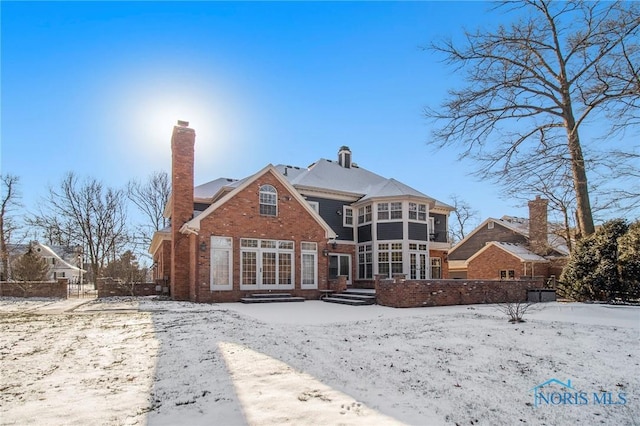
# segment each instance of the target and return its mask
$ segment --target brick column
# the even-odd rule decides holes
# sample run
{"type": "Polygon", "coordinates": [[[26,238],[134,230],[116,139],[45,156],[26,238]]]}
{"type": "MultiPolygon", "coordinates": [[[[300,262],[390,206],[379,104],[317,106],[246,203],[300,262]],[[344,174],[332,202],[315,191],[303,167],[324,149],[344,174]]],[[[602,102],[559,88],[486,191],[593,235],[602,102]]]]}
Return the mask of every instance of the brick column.
{"type": "Polygon", "coordinates": [[[190,240],[189,235],[182,234],[180,230],[183,225],[193,217],[194,189],[194,157],[195,131],[188,127],[188,122],[179,121],[177,126],[174,126],[171,142],[172,156],[172,187],[171,232],[172,236],[170,285],[172,298],[176,300],[190,300],[190,289],[191,251],[189,245],[190,240]]]}

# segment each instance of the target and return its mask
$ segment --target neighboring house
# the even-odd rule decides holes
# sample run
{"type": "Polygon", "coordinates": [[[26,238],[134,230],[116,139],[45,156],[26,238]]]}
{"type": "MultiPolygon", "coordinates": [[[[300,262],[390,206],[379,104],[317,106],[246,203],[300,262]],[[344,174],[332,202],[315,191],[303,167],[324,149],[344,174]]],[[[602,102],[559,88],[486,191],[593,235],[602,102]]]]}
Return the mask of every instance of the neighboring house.
{"type": "Polygon", "coordinates": [[[172,197],[164,214],[171,219],[172,227],[156,232],[149,250],[154,259],[154,278],[169,283],[174,299],[199,301],[236,301],[249,292],[282,291],[307,297],[316,297],[321,289],[327,289],[329,281],[344,275],[347,285],[355,287],[373,287],[375,273],[390,277],[395,274],[403,274],[412,279],[447,278],[446,255],[448,248],[448,215],[454,209],[396,180],[382,177],[356,165],[348,147],[340,147],[337,161],[321,159],[305,168],[270,164],[250,176],[240,180],[221,178],[193,188],[194,141],[196,133],[183,122],[174,128],[172,140],[172,197]]]}
{"type": "Polygon", "coordinates": [[[542,277],[546,279],[559,276],[570,252],[565,240],[550,230],[547,217],[547,208],[548,200],[539,197],[529,202],[529,219],[505,216],[500,219],[488,218],[449,251],[448,257],[449,273],[451,278],[466,279],[487,279],[506,280],[527,277],[542,277]]]}
{"type": "Polygon", "coordinates": [[[29,244],[10,244],[7,246],[9,254],[9,269],[14,260],[28,252],[30,246],[35,253],[44,258],[49,266],[49,271],[48,280],[56,280],[60,278],[67,278],[72,283],[80,282],[81,277],[87,272],[77,266],[78,262],[77,256],[73,250],[69,248],[60,246],[50,246],[34,241],[29,244]]]}

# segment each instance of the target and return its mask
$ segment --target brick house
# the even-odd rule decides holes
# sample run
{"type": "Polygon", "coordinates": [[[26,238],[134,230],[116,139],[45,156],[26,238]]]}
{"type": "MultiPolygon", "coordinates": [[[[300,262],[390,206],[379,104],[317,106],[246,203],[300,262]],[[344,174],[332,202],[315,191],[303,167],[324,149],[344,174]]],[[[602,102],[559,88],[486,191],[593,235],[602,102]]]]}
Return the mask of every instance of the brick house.
{"type": "Polygon", "coordinates": [[[508,280],[537,277],[548,279],[552,276],[559,276],[566,262],[569,252],[565,240],[551,230],[547,218],[547,208],[548,200],[538,197],[534,200],[529,201],[529,219],[505,216],[499,219],[488,218],[449,251],[448,260],[450,277],[460,279],[483,279],[508,280]]]}
{"type": "Polygon", "coordinates": [[[448,217],[453,208],[393,179],[384,178],[354,164],[350,149],[344,146],[339,149],[338,160],[320,159],[306,168],[269,164],[251,176],[239,180],[222,178],[194,187],[193,178],[195,133],[186,122],[179,122],[172,134],[172,196],[165,211],[171,219],[171,226],[155,234],[149,250],[154,260],[154,278],[167,284],[174,299],[201,302],[237,301],[249,294],[257,292],[284,291],[296,296],[315,298],[340,276],[349,287],[373,288],[375,273],[390,277],[394,274],[403,274],[412,279],[447,278],[448,217]]]}

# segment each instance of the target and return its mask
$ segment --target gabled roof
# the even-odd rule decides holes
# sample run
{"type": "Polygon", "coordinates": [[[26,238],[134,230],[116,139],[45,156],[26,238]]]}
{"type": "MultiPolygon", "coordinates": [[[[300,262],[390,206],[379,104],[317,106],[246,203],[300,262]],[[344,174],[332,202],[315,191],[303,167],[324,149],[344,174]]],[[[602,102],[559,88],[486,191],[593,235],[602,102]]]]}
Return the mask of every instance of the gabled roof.
{"type": "MultiPolygon", "coordinates": [[[[413,197],[425,200],[430,204],[430,208],[436,208],[448,211],[455,210],[452,206],[436,200],[405,184],[394,179],[388,179],[356,165],[352,163],[351,167],[344,167],[334,160],[321,159],[306,168],[280,164],[274,167],[298,192],[315,191],[332,193],[354,201],[361,199],[368,200],[377,198],[400,197],[413,197]]],[[[255,175],[254,175],[240,180],[225,178],[220,178],[194,187],[194,198],[196,202],[214,202],[245,183],[255,175]]],[[[165,210],[165,218],[170,216],[171,196],[165,210]]]]}
{"type": "MultiPolygon", "coordinates": [[[[499,219],[493,218],[489,218],[484,221],[468,234],[453,247],[449,251],[450,254],[460,247],[479,231],[485,227],[491,222],[504,227],[524,236],[528,239],[529,237],[529,219],[515,217],[506,215],[499,219]]],[[[569,250],[565,240],[557,234],[548,231],[548,238],[547,238],[549,247],[558,252],[565,255],[569,256],[569,250]]]]}
{"type": "Polygon", "coordinates": [[[217,195],[223,190],[229,191],[238,186],[238,180],[229,178],[218,178],[218,179],[199,185],[194,188],[194,199],[199,200],[209,200],[213,198],[217,195]]]}
{"type": "Polygon", "coordinates": [[[325,231],[326,239],[337,238],[337,236],[331,228],[281,173],[277,171],[273,165],[269,164],[257,173],[239,182],[235,188],[211,205],[204,211],[183,225],[179,232],[188,233],[199,233],[201,221],[215,211],[261,176],[267,173],[271,173],[284,186],[285,186],[292,195],[307,212],[312,215],[316,222],[322,226],[325,231]]]}
{"type": "Polygon", "coordinates": [[[524,246],[517,244],[493,241],[489,242],[481,249],[468,258],[465,263],[467,264],[477,257],[492,246],[497,247],[524,262],[545,263],[550,261],[530,251],[524,246]]]}
{"type": "Polygon", "coordinates": [[[19,256],[27,253],[30,247],[31,246],[35,247],[36,253],[41,256],[47,258],[52,258],[56,259],[56,264],[53,269],[69,269],[75,271],[87,272],[72,264],[62,257],[58,252],[70,252],[71,249],[60,246],[55,246],[55,250],[51,247],[45,244],[35,241],[30,244],[7,244],[7,250],[11,256],[19,256]]]}

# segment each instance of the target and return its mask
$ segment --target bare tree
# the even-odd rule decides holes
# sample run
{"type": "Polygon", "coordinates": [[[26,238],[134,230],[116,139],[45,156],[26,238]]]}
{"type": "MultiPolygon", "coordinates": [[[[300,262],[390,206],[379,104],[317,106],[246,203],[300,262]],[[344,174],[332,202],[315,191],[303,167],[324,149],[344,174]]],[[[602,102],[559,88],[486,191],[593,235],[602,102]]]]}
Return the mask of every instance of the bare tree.
{"type": "Polygon", "coordinates": [[[11,214],[15,208],[19,206],[20,195],[18,191],[19,177],[8,174],[0,176],[0,260],[2,270],[0,276],[0,281],[8,279],[9,263],[9,258],[8,245],[11,240],[11,234],[19,227],[11,214]]]}
{"type": "Polygon", "coordinates": [[[117,253],[125,246],[128,240],[124,190],[107,188],[100,182],[91,177],[81,182],[75,174],[69,173],[63,177],[59,188],[50,188],[45,208],[41,209],[39,218],[41,223],[47,226],[54,224],[65,224],[64,229],[71,233],[72,240],[76,245],[81,242],[89,263],[89,273],[94,284],[108,259],[115,259],[117,253]]]}
{"type": "Polygon", "coordinates": [[[455,243],[465,238],[468,232],[468,227],[475,227],[477,224],[478,211],[474,209],[464,200],[455,194],[450,196],[451,201],[450,203],[455,209],[453,212],[453,221],[451,221],[449,230],[451,238],[451,242],[455,243]]]}
{"type": "Polygon", "coordinates": [[[461,156],[478,160],[477,176],[503,183],[505,175],[527,179],[532,168],[544,177],[547,171],[562,167],[569,170],[575,198],[577,222],[582,235],[590,235],[595,231],[587,176],[588,160],[579,132],[599,118],[608,125],[610,131],[621,132],[638,120],[640,101],[639,66],[640,4],[631,2],[601,2],[533,0],[523,0],[518,2],[503,2],[501,7],[518,16],[509,27],[500,26],[494,31],[465,32],[465,39],[459,46],[451,40],[433,44],[432,49],[445,55],[447,64],[466,72],[467,87],[451,90],[441,109],[426,109],[425,114],[439,125],[434,131],[434,145],[440,148],[457,144],[465,146],[461,156]]]}
{"type": "Polygon", "coordinates": [[[168,220],[164,217],[163,213],[170,196],[171,190],[170,178],[167,172],[163,171],[158,171],[151,174],[145,183],[135,180],[130,181],[127,187],[127,195],[144,217],[147,222],[141,226],[140,231],[142,238],[142,242],[147,249],[155,232],[164,228],[168,225],[168,220]]]}

